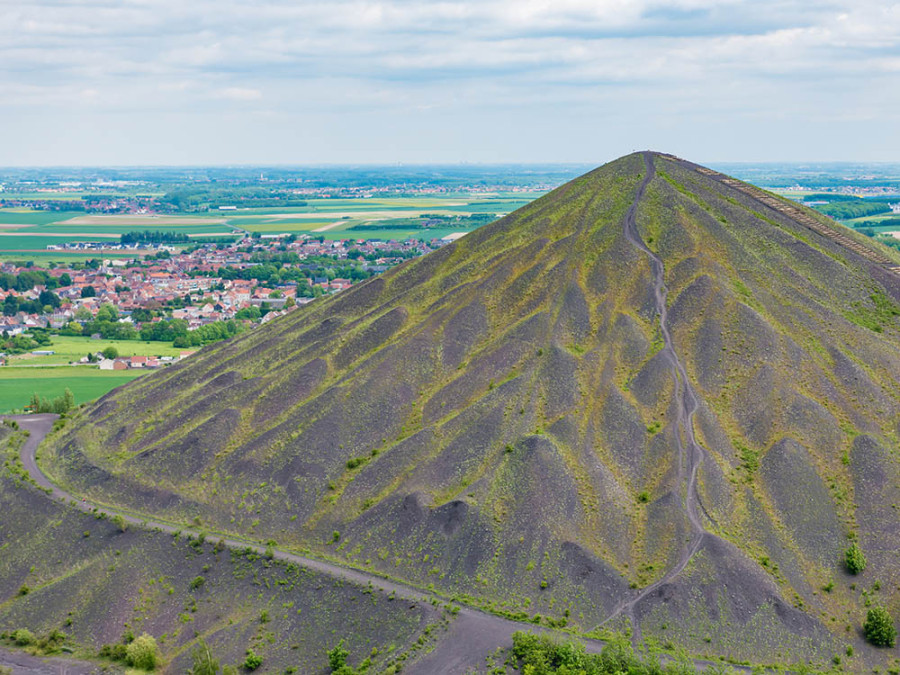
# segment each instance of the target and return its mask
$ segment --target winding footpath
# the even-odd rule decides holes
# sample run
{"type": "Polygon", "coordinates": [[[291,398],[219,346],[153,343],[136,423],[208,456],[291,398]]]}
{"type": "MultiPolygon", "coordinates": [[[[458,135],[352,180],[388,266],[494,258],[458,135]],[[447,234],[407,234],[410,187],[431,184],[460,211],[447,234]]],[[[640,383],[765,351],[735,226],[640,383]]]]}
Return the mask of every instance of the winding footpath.
{"type": "Polygon", "coordinates": [[[632,203],[624,218],[624,233],[628,241],[648,257],[654,278],[654,298],[659,327],[664,343],[661,353],[671,366],[673,374],[676,409],[675,428],[675,438],[678,454],[677,484],[684,489],[679,501],[692,533],[674,565],[657,581],[642,589],[640,593],[621,603],[601,625],[605,624],[620,616],[626,616],[630,619],[633,631],[632,640],[635,645],[642,643],[640,625],[635,616],[635,608],[639,602],[682,573],[699,549],[704,539],[708,534],[698,512],[698,505],[702,506],[696,487],[698,471],[706,451],[696,442],[693,425],[694,417],[699,406],[697,396],[690,383],[684,366],[675,350],[667,321],[667,300],[668,290],[665,284],[665,272],[662,260],[647,247],[639,232],[636,221],[636,211],[647,187],[655,175],[652,153],[646,151],[643,155],[645,166],[645,174],[632,203]]]}
{"type": "MultiPolygon", "coordinates": [[[[631,620],[633,644],[642,644],[641,630],[634,613],[637,604],[683,572],[710,533],[704,527],[698,508],[714,523],[702,505],[696,488],[698,471],[706,452],[696,440],[692,423],[699,404],[684,367],[675,350],[667,322],[667,290],[663,261],[649,249],[641,237],[636,222],[637,208],[654,174],[653,153],[645,152],[644,157],[646,172],[623,222],[625,238],[649,258],[654,280],[655,305],[664,346],[661,352],[672,368],[677,413],[674,421],[678,460],[676,479],[680,493],[679,503],[690,529],[690,534],[675,564],[657,581],[622,601],[600,626],[624,615],[631,620]]],[[[552,633],[549,629],[514,621],[461,604],[459,613],[433,651],[407,667],[404,671],[416,675],[453,675],[484,664],[484,658],[499,646],[510,645],[513,632],[524,630],[552,633]]],[[[31,433],[21,450],[21,460],[30,477],[55,500],[73,506],[86,513],[120,516],[130,524],[171,534],[177,531],[196,534],[200,532],[188,527],[136,516],[130,513],[77,498],[51,482],[37,465],[36,452],[39,445],[52,428],[56,415],[6,416],[31,433]]],[[[445,598],[360,570],[276,548],[272,551],[274,558],[338,579],[373,588],[410,602],[447,603],[445,598]]],[[[265,545],[226,537],[221,540],[231,549],[250,549],[259,554],[266,553],[265,545]]],[[[598,653],[604,645],[603,641],[582,639],[589,653],[598,653]]],[[[701,668],[711,663],[699,660],[694,663],[701,668]]],[[[737,671],[750,670],[736,666],[737,671]]]]}

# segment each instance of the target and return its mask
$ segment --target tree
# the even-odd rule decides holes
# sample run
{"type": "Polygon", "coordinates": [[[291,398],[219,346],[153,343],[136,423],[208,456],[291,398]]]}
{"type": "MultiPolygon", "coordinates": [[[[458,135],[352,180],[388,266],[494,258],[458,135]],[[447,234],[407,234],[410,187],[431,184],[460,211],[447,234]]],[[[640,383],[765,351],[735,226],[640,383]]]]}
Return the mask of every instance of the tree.
{"type": "Polygon", "coordinates": [[[60,409],[53,411],[59,413],[66,413],[75,408],[75,401],[74,396],[70,389],[67,387],[64,391],[61,402],[55,405],[60,409]]]}
{"type": "Polygon", "coordinates": [[[43,306],[49,306],[54,309],[59,307],[61,303],[60,298],[54,293],[48,290],[40,291],[39,298],[39,303],[43,306]]]}
{"type": "Polygon", "coordinates": [[[897,632],[894,626],[892,618],[885,608],[881,606],[876,606],[869,610],[863,627],[863,631],[866,639],[872,644],[876,646],[893,647],[896,640],[897,632]]]}
{"type": "Polygon", "coordinates": [[[216,675],[219,670],[219,662],[212,657],[210,650],[207,644],[201,640],[194,649],[192,653],[193,666],[191,670],[191,675],[216,675]]]}
{"type": "Polygon", "coordinates": [[[102,305],[99,309],[96,318],[97,321],[105,321],[114,322],[118,320],[118,310],[112,305],[107,303],[102,305]]]}
{"type": "Polygon", "coordinates": [[[867,563],[866,559],[861,549],[856,542],[853,542],[849,548],[845,551],[845,561],[847,569],[850,573],[855,575],[860,573],[865,570],[867,563]]]}
{"type": "Polygon", "coordinates": [[[81,297],[83,298],[96,297],[96,290],[92,285],[88,285],[83,287],[81,291],[81,297]]]}
{"type": "Polygon", "coordinates": [[[105,358],[110,360],[118,358],[119,353],[116,347],[111,345],[103,349],[102,353],[105,358]]]}
{"type": "Polygon", "coordinates": [[[66,287],[72,285],[72,281],[71,277],[68,273],[64,273],[59,277],[58,282],[60,287],[66,287]]]}
{"type": "Polygon", "coordinates": [[[157,644],[154,638],[148,634],[144,633],[126,646],[126,663],[131,666],[145,670],[154,670],[158,662],[158,649],[157,644]]]}

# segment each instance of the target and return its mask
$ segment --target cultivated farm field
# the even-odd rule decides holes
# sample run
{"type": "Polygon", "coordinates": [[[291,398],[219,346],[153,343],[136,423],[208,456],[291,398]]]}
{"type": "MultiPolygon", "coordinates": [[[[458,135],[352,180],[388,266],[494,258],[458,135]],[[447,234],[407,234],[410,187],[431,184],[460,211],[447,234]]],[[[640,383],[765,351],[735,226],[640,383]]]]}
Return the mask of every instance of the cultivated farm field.
{"type": "Polygon", "coordinates": [[[51,367],[44,368],[32,367],[0,367],[0,413],[23,408],[28,403],[33,393],[51,399],[62,395],[67,387],[74,395],[76,404],[91,401],[119,386],[144,374],[142,370],[120,371],[100,371],[97,367],[77,366],[51,367]]]}
{"type": "MultiPolygon", "coordinates": [[[[486,195],[455,194],[444,197],[419,197],[332,199],[311,199],[302,207],[240,209],[201,215],[185,214],[157,215],[98,215],[67,211],[32,211],[25,209],[0,209],[0,259],[23,259],[72,261],[85,259],[85,253],[74,251],[46,251],[46,245],[94,241],[116,243],[119,235],[144,230],[182,233],[192,238],[221,237],[245,231],[264,234],[308,234],[333,239],[373,239],[440,238],[454,232],[467,232],[523,206],[539,196],[543,192],[512,192],[486,195]]],[[[116,257],[117,251],[103,251],[103,257],[116,257]]]]}

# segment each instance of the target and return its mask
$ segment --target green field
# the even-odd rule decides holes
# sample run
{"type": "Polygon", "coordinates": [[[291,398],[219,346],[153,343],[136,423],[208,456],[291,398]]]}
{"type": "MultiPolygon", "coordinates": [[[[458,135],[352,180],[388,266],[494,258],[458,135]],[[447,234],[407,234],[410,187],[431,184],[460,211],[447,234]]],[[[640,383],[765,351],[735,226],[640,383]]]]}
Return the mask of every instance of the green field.
{"type": "Polygon", "coordinates": [[[235,211],[148,216],[133,215],[107,216],[73,212],[31,211],[24,209],[0,209],[0,225],[22,227],[0,227],[0,260],[32,259],[43,261],[71,262],[98,257],[115,257],[117,253],[99,251],[90,253],[46,251],[46,246],[73,242],[96,241],[118,244],[117,236],[124,233],[147,230],[182,233],[191,236],[215,235],[228,232],[235,228],[266,234],[300,234],[321,235],[328,239],[375,239],[440,238],[452,233],[474,229],[484,222],[427,229],[414,227],[412,221],[424,214],[459,216],[482,213],[504,215],[516,210],[543,194],[538,192],[486,194],[457,194],[438,197],[423,197],[311,199],[305,207],[243,209],[235,211]],[[397,227],[371,229],[353,229],[358,226],[376,224],[385,221],[397,221],[397,227]]]}
{"type": "Polygon", "coordinates": [[[75,217],[84,215],[84,212],[42,211],[34,211],[19,209],[0,209],[0,224],[44,225],[69,219],[75,217]]]}
{"type": "Polygon", "coordinates": [[[139,370],[122,372],[118,371],[101,371],[95,367],[80,366],[76,367],[40,368],[11,367],[7,366],[0,368],[0,412],[25,408],[34,392],[45,398],[54,398],[63,394],[67,387],[71,390],[78,404],[98,398],[111,390],[145,373],[139,370]]]}
{"type": "Polygon", "coordinates": [[[49,356],[37,356],[30,354],[23,354],[10,357],[10,365],[66,365],[83,357],[89,353],[95,353],[113,345],[118,351],[120,356],[132,356],[136,355],[151,356],[178,356],[182,350],[172,347],[170,343],[160,342],[127,341],[105,340],[95,340],[88,337],[53,336],[51,345],[39,347],[38,350],[54,350],[56,354],[49,356]]]}

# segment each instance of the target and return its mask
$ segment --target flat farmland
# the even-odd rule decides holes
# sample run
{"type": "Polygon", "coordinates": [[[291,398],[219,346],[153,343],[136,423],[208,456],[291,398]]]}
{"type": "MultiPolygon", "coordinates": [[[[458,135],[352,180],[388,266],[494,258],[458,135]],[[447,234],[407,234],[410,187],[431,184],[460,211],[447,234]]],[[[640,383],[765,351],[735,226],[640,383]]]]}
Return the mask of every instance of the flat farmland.
{"type": "Polygon", "coordinates": [[[185,234],[192,238],[232,236],[240,230],[263,234],[306,234],[334,239],[373,239],[440,238],[453,232],[468,231],[519,208],[543,194],[539,192],[513,193],[383,198],[310,199],[304,207],[242,209],[198,215],[184,213],[161,215],[106,215],[67,211],[32,211],[20,208],[0,210],[0,259],[24,259],[68,261],[82,260],[99,255],[111,257],[128,253],[108,251],[94,253],[47,251],[46,246],[88,241],[116,243],[119,236],[125,233],[148,230],[185,234]],[[426,228],[414,221],[425,216],[443,217],[446,221],[426,228]],[[466,219],[473,215],[487,215],[487,218],[466,219]]]}
{"type": "Polygon", "coordinates": [[[26,367],[13,367],[5,366],[0,369],[0,411],[4,412],[25,408],[34,392],[45,398],[54,398],[63,394],[66,388],[71,390],[78,404],[96,399],[111,390],[144,374],[141,370],[127,371],[100,371],[97,367],[71,366],[54,368],[26,367]]]}
{"type": "Polygon", "coordinates": [[[80,359],[90,353],[96,353],[110,347],[115,347],[120,356],[178,356],[183,350],[172,347],[168,342],[148,342],[132,340],[97,340],[86,337],[53,335],[51,345],[38,347],[36,351],[55,351],[54,355],[36,355],[29,353],[9,357],[9,367],[17,366],[52,365],[67,365],[80,359]]]}
{"type": "Polygon", "coordinates": [[[525,205],[544,193],[531,192],[484,195],[453,195],[446,198],[417,197],[340,199],[311,199],[307,206],[288,209],[250,209],[231,213],[227,218],[227,224],[252,232],[268,234],[288,233],[320,235],[328,239],[372,239],[439,238],[454,232],[467,232],[486,223],[489,219],[466,221],[465,216],[485,214],[503,216],[525,205]],[[412,221],[424,216],[459,217],[460,221],[449,221],[446,227],[422,227],[412,221]]]}

